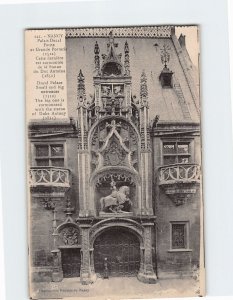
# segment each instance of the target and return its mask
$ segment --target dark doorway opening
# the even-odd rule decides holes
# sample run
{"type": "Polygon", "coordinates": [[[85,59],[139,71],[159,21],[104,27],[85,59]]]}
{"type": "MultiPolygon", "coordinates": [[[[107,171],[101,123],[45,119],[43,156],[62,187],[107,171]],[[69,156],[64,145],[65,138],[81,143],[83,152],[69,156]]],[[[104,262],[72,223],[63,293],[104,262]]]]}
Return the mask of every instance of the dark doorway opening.
{"type": "Polygon", "coordinates": [[[63,277],[67,278],[74,277],[79,277],[80,275],[81,257],[80,252],[80,248],[68,248],[64,249],[61,249],[61,257],[63,273],[63,277]]]}
{"type": "Polygon", "coordinates": [[[138,273],[140,265],[140,243],[137,236],[126,230],[118,227],[109,229],[101,234],[97,237],[94,243],[94,262],[95,272],[103,276],[104,272],[104,259],[107,258],[108,269],[109,271],[109,276],[113,277],[128,276],[134,276],[138,273]]]}

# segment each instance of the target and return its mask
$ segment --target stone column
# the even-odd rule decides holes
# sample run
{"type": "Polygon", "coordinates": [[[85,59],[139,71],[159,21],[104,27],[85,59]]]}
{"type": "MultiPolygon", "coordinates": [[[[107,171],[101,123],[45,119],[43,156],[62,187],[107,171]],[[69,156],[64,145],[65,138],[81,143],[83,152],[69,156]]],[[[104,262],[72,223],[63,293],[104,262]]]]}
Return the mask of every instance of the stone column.
{"type": "Polygon", "coordinates": [[[53,264],[52,277],[52,281],[54,282],[58,282],[62,281],[63,277],[63,273],[61,263],[61,253],[59,249],[54,249],[56,250],[52,250],[51,252],[53,256],[53,264]]]}
{"type": "Polygon", "coordinates": [[[143,273],[144,265],[144,252],[145,248],[140,246],[140,263],[139,274],[143,273]]]}
{"type": "Polygon", "coordinates": [[[152,236],[151,229],[153,225],[153,223],[145,223],[143,224],[144,228],[144,249],[142,249],[144,255],[143,256],[143,265],[138,274],[138,279],[143,282],[146,283],[156,283],[157,279],[157,277],[155,273],[153,268],[152,257],[152,236]]]}
{"type": "Polygon", "coordinates": [[[80,225],[82,238],[82,243],[81,254],[82,252],[81,261],[81,271],[80,273],[81,283],[85,285],[89,284],[94,282],[92,277],[91,262],[90,251],[89,232],[90,225],[80,225]]]}
{"type": "Polygon", "coordinates": [[[141,207],[141,214],[144,215],[153,215],[152,200],[152,167],[151,169],[152,164],[151,155],[151,151],[147,149],[145,150],[141,150],[141,175],[142,179],[141,198],[141,202],[142,200],[141,207]]]}
{"type": "Polygon", "coordinates": [[[92,249],[94,248],[90,249],[90,257],[91,273],[91,281],[94,282],[97,278],[95,271],[94,264],[94,249],[92,249]]]}
{"type": "Polygon", "coordinates": [[[57,243],[57,239],[59,235],[56,230],[57,228],[57,223],[56,210],[54,205],[53,214],[53,235],[52,233],[53,239],[53,250],[51,251],[53,259],[52,277],[52,281],[55,282],[57,282],[62,281],[63,277],[62,263],[61,260],[61,252],[59,248],[58,250],[57,243]]]}
{"type": "Polygon", "coordinates": [[[78,161],[79,181],[79,206],[80,208],[79,213],[79,217],[87,217],[92,216],[94,215],[94,211],[93,204],[89,202],[90,197],[89,193],[89,189],[90,189],[88,180],[90,175],[90,169],[89,154],[87,150],[84,150],[80,151],[79,149],[78,154],[78,161]]]}

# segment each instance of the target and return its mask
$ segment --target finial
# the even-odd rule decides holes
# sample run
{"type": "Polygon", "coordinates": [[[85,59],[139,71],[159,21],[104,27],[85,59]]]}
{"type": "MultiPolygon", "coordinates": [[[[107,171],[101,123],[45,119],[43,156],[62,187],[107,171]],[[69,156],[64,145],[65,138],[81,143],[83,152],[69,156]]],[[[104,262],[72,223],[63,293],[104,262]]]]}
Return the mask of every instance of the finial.
{"type": "Polygon", "coordinates": [[[114,38],[112,29],[109,34],[109,43],[107,45],[108,49],[110,46],[114,47],[118,47],[118,43],[114,43],[114,38]]]}
{"type": "Polygon", "coordinates": [[[128,43],[126,40],[124,48],[125,56],[124,66],[125,70],[125,76],[130,76],[130,68],[129,53],[129,48],[128,43]]]}
{"type": "Polygon", "coordinates": [[[125,48],[124,46],[125,53],[129,53],[129,48],[127,40],[125,43],[125,48]]]}
{"type": "Polygon", "coordinates": [[[161,49],[160,48],[161,52],[161,61],[163,65],[164,63],[164,68],[167,68],[167,64],[170,60],[170,55],[169,51],[170,49],[169,45],[166,44],[165,43],[161,49]]]}
{"type": "Polygon", "coordinates": [[[97,41],[96,41],[94,49],[94,54],[97,54],[98,55],[100,51],[99,49],[99,45],[98,45],[97,41]]]}
{"type": "Polygon", "coordinates": [[[71,202],[69,197],[67,197],[66,205],[66,209],[63,211],[66,213],[67,217],[72,216],[73,212],[74,212],[74,208],[72,207],[71,206],[71,202]]]}
{"type": "Polygon", "coordinates": [[[85,87],[85,79],[83,75],[82,70],[80,69],[78,77],[78,82],[77,91],[78,101],[81,102],[85,102],[86,98],[85,87]]]}
{"type": "Polygon", "coordinates": [[[146,100],[147,101],[148,94],[147,83],[147,79],[144,69],[141,75],[140,88],[140,93],[141,101],[143,104],[146,100]]]}
{"type": "Polygon", "coordinates": [[[84,77],[81,69],[80,69],[78,77],[80,79],[84,79],[84,77]]]}
{"type": "Polygon", "coordinates": [[[95,70],[98,76],[99,74],[100,76],[100,62],[99,51],[100,53],[98,42],[97,44],[97,40],[95,44],[94,51],[95,56],[94,58],[95,66],[95,70]]]}

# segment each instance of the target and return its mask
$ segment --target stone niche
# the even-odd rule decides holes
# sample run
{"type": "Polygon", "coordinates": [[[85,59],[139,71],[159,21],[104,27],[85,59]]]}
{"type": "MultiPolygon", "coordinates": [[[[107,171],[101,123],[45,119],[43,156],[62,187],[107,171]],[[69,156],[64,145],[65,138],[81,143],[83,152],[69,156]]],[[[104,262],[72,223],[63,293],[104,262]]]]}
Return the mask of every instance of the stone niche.
{"type": "Polygon", "coordinates": [[[116,173],[106,174],[100,177],[97,181],[95,185],[95,198],[96,210],[99,214],[99,216],[103,217],[120,216],[118,217],[127,216],[132,216],[134,211],[136,208],[136,202],[137,196],[136,187],[135,183],[131,177],[123,173],[118,172],[116,173]]]}
{"type": "Polygon", "coordinates": [[[108,167],[125,167],[129,169],[133,172],[138,172],[138,162],[139,158],[138,151],[138,136],[134,128],[125,120],[121,118],[116,117],[114,118],[105,118],[94,130],[91,137],[91,171],[96,173],[102,171],[103,168],[108,167]]]}

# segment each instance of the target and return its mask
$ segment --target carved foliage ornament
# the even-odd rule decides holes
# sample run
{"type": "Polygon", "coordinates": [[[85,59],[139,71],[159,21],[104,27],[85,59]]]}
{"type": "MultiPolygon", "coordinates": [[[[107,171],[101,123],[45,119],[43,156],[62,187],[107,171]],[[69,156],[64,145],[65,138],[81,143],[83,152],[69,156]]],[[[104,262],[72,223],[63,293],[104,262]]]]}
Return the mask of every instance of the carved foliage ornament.
{"type": "Polygon", "coordinates": [[[172,201],[175,205],[175,206],[179,206],[184,204],[193,197],[191,196],[196,193],[196,189],[194,185],[192,186],[188,185],[190,186],[183,188],[167,188],[165,193],[172,201]]]}
{"type": "Polygon", "coordinates": [[[131,175],[126,174],[125,169],[123,173],[120,169],[117,173],[117,171],[110,173],[104,174],[98,178],[98,179],[96,182],[96,186],[97,188],[102,186],[104,184],[109,183],[113,180],[117,182],[125,183],[130,186],[135,186],[135,183],[134,178],[131,177],[131,175]]]}
{"type": "Polygon", "coordinates": [[[44,208],[48,210],[52,210],[55,209],[55,204],[52,198],[48,197],[43,197],[45,198],[41,198],[40,201],[44,208]]]}

